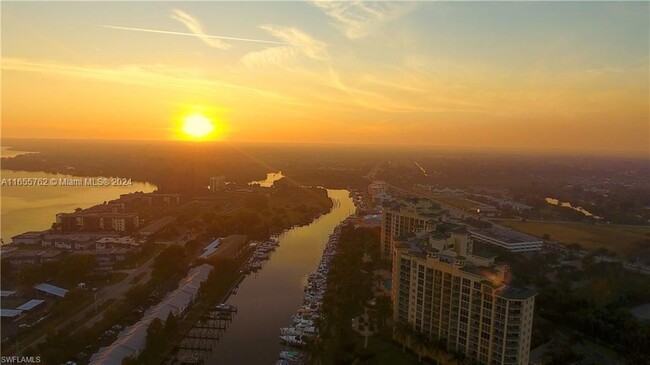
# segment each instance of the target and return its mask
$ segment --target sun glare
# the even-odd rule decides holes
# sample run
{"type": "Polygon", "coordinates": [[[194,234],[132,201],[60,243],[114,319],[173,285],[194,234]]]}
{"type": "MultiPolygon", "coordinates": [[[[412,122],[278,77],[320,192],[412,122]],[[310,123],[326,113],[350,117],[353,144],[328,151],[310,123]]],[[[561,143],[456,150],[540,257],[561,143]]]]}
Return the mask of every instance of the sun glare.
{"type": "Polygon", "coordinates": [[[194,139],[200,139],[204,138],[214,131],[215,127],[211,121],[206,117],[202,115],[198,114],[194,114],[188,116],[183,119],[183,123],[182,130],[186,135],[194,139]]]}

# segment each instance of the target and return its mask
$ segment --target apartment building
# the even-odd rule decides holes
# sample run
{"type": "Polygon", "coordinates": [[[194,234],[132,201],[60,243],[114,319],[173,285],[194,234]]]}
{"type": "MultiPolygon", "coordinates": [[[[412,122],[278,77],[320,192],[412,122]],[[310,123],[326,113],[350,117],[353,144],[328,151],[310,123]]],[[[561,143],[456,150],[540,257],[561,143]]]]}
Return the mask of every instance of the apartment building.
{"type": "Polygon", "coordinates": [[[73,213],[60,213],[55,217],[60,230],[64,232],[77,231],[113,231],[125,233],[130,233],[135,231],[139,225],[139,217],[137,213],[121,213],[105,212],[83,211],[80,210],[73,213]]]}
{"type": "Polygon", "coordinates": [[[444,341],[449,350],[458,351],[481,364],[494,365],[528,365],[535,293],[531,290],[508,286],[508,266],[495,264],[493,255],[482,253],[474,253],[471,238],[463,226],[441,223],[433,231],[396,239],[394,247],[394,258],[392,264],[392,296],[395,322],[408,323],[416,331],[425,334],[433,341],[444,341]]]}
{"type": "Polygon", "coordinates": [[[214,176],[209,178],[209,187],[212,192],[215,192],[220,191],[225,189],[226,185],[226,180],[225,176],[214,176]]]}
{"type": "Polygon", "coordinates": [[[380,247],[382,258],[392,259],[393,250],[395,238],[398,237],[428,230],[435,226],[442,216],[442,212],[439,207],[429,200],[421,198],[406,198],[398,201],[394,204],[383,207],[381,220],[382,234],[380,240],[380,247]]]}

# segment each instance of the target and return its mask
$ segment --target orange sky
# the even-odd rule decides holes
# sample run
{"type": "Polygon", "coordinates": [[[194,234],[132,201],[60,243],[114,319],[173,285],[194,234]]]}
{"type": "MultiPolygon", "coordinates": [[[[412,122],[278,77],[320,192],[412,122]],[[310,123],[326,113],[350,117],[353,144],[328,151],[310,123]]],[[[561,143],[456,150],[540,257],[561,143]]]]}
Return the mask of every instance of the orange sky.
{"type": "Polygon", "coordinates": [[[442,146],[596,150],[647,155],[650,141],[649,126],[648,3],[384,3],[270,3],[266,4],[206,3],[15,3],[2,3],[2,137],[13,138],[178,139],[183,116],[201,112],[217,125],[216,140],[259,142],[321,142],[438,145],[442,146]]]}

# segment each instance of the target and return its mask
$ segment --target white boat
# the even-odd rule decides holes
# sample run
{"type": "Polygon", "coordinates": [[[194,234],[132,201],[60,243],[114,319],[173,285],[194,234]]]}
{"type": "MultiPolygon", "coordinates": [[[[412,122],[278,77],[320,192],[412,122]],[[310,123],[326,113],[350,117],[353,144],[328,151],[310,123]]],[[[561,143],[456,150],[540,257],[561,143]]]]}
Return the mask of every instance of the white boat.
{"type": "Polygon", "coordinates": [[[302,336],[295,336],[287,335],[285,336],[280,336],[281,341],[286,344],[292,346],[304,346],[305,342],[302,336]]]}
{"type": "Polygon", "coordinates": [[[284,350],[286,351],[281,351],[279,357],[281,360],[294,361],[299,361],[303,359],[303,356],[301,352],[289,350],[284,350]]]}

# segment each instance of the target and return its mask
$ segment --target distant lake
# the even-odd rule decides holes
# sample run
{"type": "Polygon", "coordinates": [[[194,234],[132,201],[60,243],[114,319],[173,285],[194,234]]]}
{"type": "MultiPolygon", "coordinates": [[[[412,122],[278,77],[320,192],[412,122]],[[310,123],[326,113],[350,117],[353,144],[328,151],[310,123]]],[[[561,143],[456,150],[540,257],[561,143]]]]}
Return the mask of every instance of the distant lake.
{"type": "Polygon", "coordinates": [[[267,174],[267,178],[265,180],[255,181],[250,182],[249,185],[259,185],[262,187],[272,187],[274,183],[275,182],[285,177],[282,173],[281,171],[277,172],[278,173],[272,172],[267,174]]]}
{"type": "MultiPolygon", "coordinates": [[[[55,221],[55,214],[62,212],[72,212],[76,207],[85,208],[119,198],[120,194],[125,194],[137,191],[151,192],[157,189],[155,185],[133,181],[132,186],[2,186],[1,193],[0,226],[0,235],[5,244],[10,243],[12,236],[28,231],[49,229],[55,221]]],[[[0,170],[0,179],[29,178],[42,178],[46,179],[57,178],[79,178],[71,175],[5,170],[0,170]]],[[[5,158],[5,146],[1,150],[5,158]]]]}
{"type": "Polygon", "coordinates": [[[548,197],[545,199],[548,204],[569,208],[579,212],[587,216],[597,219],[602,219],[602,217],[593,215],[592,213],[581,207],[575,207],[569,202],[561,202],[557,199],[548,197]]]}
{"type": "Polygon", "coordinates": [[[35,153],[35,152],[22,151],[16,150],[11,149],[11,147],[2,147],[1,149],[1,153],[0,157],[4,158],[8,158],[15,157],[21,155],[35,153]]]}

